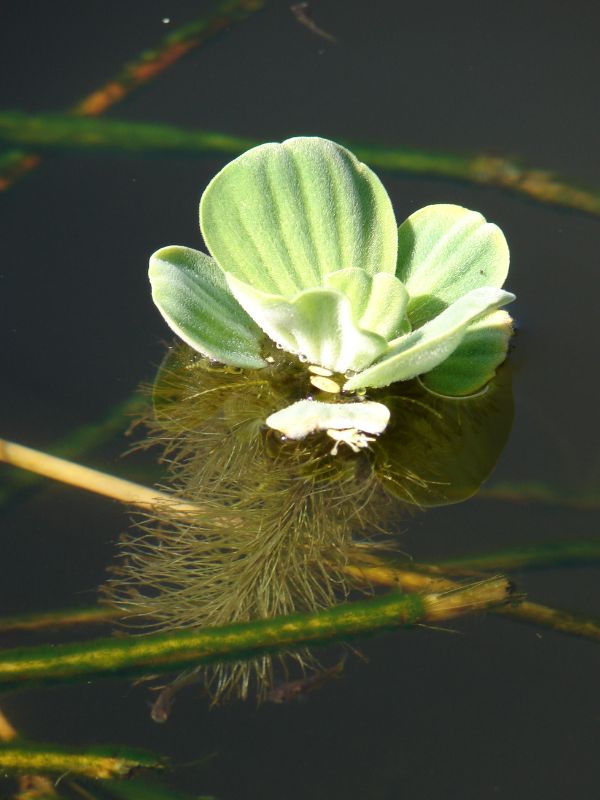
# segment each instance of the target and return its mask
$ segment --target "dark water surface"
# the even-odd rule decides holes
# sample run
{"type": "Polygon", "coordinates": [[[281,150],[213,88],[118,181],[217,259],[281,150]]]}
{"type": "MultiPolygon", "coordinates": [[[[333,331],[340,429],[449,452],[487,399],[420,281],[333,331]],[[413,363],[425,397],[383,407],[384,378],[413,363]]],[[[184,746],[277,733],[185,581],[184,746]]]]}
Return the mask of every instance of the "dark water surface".
{"type": "MultiPolygon", "coordinates": [[[[182,765],[209,757],[204,763],[175,770],[171,785],[228,800],[369,798],[375,800],[443,798],[589,798],[597,795],[600,714],[599,645],[495,618],[477,618],[456,624],[460,634],[421,630],[379,637],[361,645],[371,663],[348,663],[345,677],[300,705],[255,707],[251,702],[212,710],[190,691],[179,700],[167,726],[150,721],[146,692],[123,681],[29,691],[2,698],[2,708],[29,738],[70,744],[113,742],[155,748],[182,765]]],[[[507,154],[599,187],[598,9],[591,2],[419,3],[314,0],[313,13],[320,25],[340,39],[334,47],[297,23],[286,2],[277,2],[192,54],[108,114],[112,118],[169,123],[275,140],[299,134],[436,149],[507,154]]],[[[0,285],[2,310],[2,436],[44,449],[77,425],[94,421],[152,375],[168,334],[151,301],[146,276],[147,255],[167,242],[201,247],[196,210],[201,191],[227,159],[66,154],[46,160],[38,171],[2,196],[0,285]]],[[[489,189],[444,181],[381,175],[400,220],[422,205],[446,201],[477,209],[505,230],[513,261],[507,287],[519,297],[512,310],[520,326],[513,360],[516,416],[511,437],[491,482],[541,483],[566,491],[597,486],[599,480],[597,310],[599,219],[489,189]]],[[[0,10],[0,107],[59,111],[107,80],[125,62],[165,34],[164,16],[175,26],[197,16],[203,2],[19,2],[0,10]]],[[[128,519],[117,503],[51,484],[3,513],[1,613],[31,612],[92,603],[128,519]]],[[[556,505],[476,499],[398,522],[403,549],[420,560],[597,534],[597,512],[556,505]]],[[[526,573],[517,579],[534,600],[600,615],[600,571],[596,567],[526,573]]],[[[127,473],[122,439],[85,460],[95,466],[127,473]]],[[[135,471],[151,467],[138,459],[135,471]]]]}

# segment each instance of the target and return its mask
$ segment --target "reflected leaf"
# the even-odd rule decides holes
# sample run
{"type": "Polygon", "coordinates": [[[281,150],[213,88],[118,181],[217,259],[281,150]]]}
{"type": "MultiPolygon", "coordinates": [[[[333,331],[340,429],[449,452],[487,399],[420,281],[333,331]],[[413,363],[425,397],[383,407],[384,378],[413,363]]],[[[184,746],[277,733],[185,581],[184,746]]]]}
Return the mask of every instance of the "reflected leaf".
{"type": "Polygon", "coordinates": [[[503,368],[480,395],[459,399],[436,396],[429,392],[416,381],[410,384],[406,393],[377,397],[391,409],[391,422],[384,435],[372,445],[374,453],[374,467],[386,489],[403,501],[424,507],[438,506],[460,502],[472,496],[491,473],[508,439],[513,421],[513,402],[510,370],[503,368]]]}

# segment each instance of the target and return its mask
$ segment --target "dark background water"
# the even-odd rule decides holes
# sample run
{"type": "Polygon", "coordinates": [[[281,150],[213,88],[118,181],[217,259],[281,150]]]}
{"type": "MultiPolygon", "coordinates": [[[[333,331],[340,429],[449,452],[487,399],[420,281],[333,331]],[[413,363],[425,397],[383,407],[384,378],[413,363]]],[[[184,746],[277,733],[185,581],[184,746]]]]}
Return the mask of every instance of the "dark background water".
{"type": "MultiPolygon", "coordinates": [[[[153,747],[183,764],[212,755],[205,763],[175,770],[173,785],[223,798],[397,798],[593,797],[597,791],[600,714],[598,645],[494,618],[478,618],[457,624],[460,634],[421,630],[375,638],[362,646],[371,663],[349,663],[345,678],[300,705],[256,708],[249,702],[211,711],[191,692],[182,697],[166,727],[150,722],[145,690],[119,682],[31,691],[4,697],[1,705],[18,727],[33,739],[72,743],[117,742],[153,747]]],[[[299,134],[447,150],[509,154],[592,185],[600,185],[599,137],[600,133],[598,11],[592,2],[344,2],[314,0],[314,19],[340,40],[333,46],[297,23],[286,2],[270,2],[264,10],[189,56],[107,114],[114,118],[171,123],[275,140],[299,134]]],[[[146,275],[147,254],[168,242],[200,247],[196,207],[205,184],[227,159],[68,154],[47,159],[38,171],[2,196],[0,284],[2,347],[1,436],[44,448],[78,425],[95,420],[152,375],[168,333],[150,301],[146,275]]],[[[451,202],[478,209],[505,230],[513,258],[508,287],[519,297],[512,309],[520,328],[513,360],[516,418],[513,433],[491,481],[541,482],[565,491],[598,484],[598,418],[597,297],[600,220],[495,190],[440,180],[382,175],[399,219],[428,203],[451,202]]],[[[193,19],[205,5],[200,2],[16,2],[0,9],[0,107],[59,111],[104,82],[139,51],[157,42],[168,27],[193,19]]],[[[0,606],[4,614],[89,604],[114,553],[115,539],[129,523],[123,509],[108,501],[59,486],[48,486],[3,514],[0,606]]],[[[423,559],[597,534],[597,513],[561,506],[476,499],[398,522],[403,550],[423,559]]],[[[590,567],[516,576],[533,599],[600,615],[600,571],[590,567]]],[[[87,458],[87,463],[127,472],[120,441],[87,458]]]]}

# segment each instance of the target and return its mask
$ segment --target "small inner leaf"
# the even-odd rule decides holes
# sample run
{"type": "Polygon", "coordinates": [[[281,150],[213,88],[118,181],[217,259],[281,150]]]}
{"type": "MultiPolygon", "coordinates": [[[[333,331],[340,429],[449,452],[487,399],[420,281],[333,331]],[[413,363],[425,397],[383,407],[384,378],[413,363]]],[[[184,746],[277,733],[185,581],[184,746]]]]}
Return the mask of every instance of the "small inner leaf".
{"type": "Polygon", "coordinates": [[[393,275],[383,272],[372,275],[358,269],[345,269],[328,274],[325,278],[325,286],[340,291],[349,298],[352,307],[353,317],[358,326],[364,330],[375,332],[389,341],[402,333],[408,299],[408,294],[402,283],[393,275]]]}
{"type": "Polygon", "coordinates": [[[370,364],[385,351],[388,342],[380,336],[360,329],[354,322],[350,302],[346,296],[332,289],[312,289],[302,292],[290,301],[281,296],[262,292],[228,274],[227,279],[232,292],[240,304],[265,332],[274,341],[287,351],[303,357],[310,362],[337,372],[361,369],[370,364]]]}
{"type": "Polygon", "coordinates": [[[199,251],[179,246],[169,246],[156,251],[150,258],[149,278],[151,283],[153,300],[170,328],[188,344],[200,353],[228,365],[256,368],[266,366],[261,354],[262,332],[232,296],[223,273],[213,259],[199,251]]]}
{"type": "Polygon", "coordinates": [[[470,292],[458,300],[434,319],[420,328],[391,342],[388,351],[380,361],[349,379],[344,386],[344,390],[353,390],[365,387],[383,387],[397,381],[410,379],[428,372],[443,362],[460,344],[470,323],[484,313],[512,302],[514,295],[499,289],[484,287],[470,292]]]}

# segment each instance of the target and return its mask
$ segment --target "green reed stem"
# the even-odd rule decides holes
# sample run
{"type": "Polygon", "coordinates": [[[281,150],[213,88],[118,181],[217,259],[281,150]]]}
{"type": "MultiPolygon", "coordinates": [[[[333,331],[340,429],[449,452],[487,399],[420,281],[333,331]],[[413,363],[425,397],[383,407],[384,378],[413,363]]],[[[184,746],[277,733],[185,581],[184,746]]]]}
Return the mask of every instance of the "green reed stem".
{"type": "Polygon", "coordinates": [[[262,654],[327,643],[423,622],[435,622],[490,608],[506,601],[511,588],[504,578],[493,578],[447,591],[428,594],[390,594],[374,599],[340,605],[321,612],[281,617],[206,629],[102,639],[78,643],[7,650],[0,653],[0,686],[17,686],[27,683],[46,683],[128,674],[154,674],[173,671],[202,664],[252,658],[262,654]]]}
{"type": "Polygon", "coordinates": [[[55,610],[47,612],[18,615],[10,617],[0,617],[0,634],[11,632],[38,631],[54,628],[63,628],[107,623],[121,618],[123,614],[120,610],[107,606],[98,605],[85,608],[55,610]]]}
{"type": "Polygon", "coordinates": [[[549,543],[524,547],[519,547],[447,560],[421,565],[417,563],[413,565],[415,569],[438,574],[470,574],[487,571],[497,571],[510,572],[514,570],[534,569],[572,565],[584,565],[598,562],[600,558],[600,539],[584,539],[579,540],[549,543]]]}
{"type": "MultiPolygon", "coordinates": [[[[433,575],[398,566],[379,558],[372,558],[369,565],[348,565],[344,570],[358,580],[372,586],[382,586],[400,588],[405,591],[415,592],[450,591],[459,585],[453,581],[439,574],[435,566],[433,575]]],[[[545,627],[570,635],[600,641],[600,619],[585,616],[527,601],[490,608],[491,613],[535,625],[545,627]]]]}
{"type": "MultiPolygon", "coordinates": [[[[215,0],[202,15],[193,21],[171,31],[156,47],[143,51],[137,58],[125,65],[119,73],[105,84],[75,104],[69,113],[76,116],[98,116],[161,73],[168,67],[192,50],[237,22],[241,21],[264,6],[265,0],[215,0]]],[[[0,191],[5,190],[38,166],[42,159],[39,154],[15,149],[0,154],[0,191]]]]}
{"type": "Polygon", "coordinates": [[[526,601],[519,605],[509,606],[494,611],[500,615],[518,621],[545,627],[569,635],[588,639],[600,642],[600,619],[549,607],[539,604],[526,601]]]}
{"type": "Polygon", "coordinates": [[[523,502],[531,502],[556,505],[583,510],[592,510],[600,508],[600,493],[595,486],[579,486],[575,492],[551,486],[538,481],[525,483],[516,483],[504,482],[490,485],[481,489],[477,495],[479,499],[496,500],[504,500],[518,503],[523,502]]]}
{"type": "Polygon", "coordinates": [[[21,742],[17,744],[0,744],[0,772],[23,774],[30,773],[47,773],[62,774],[66,773],[97,779],[110,779],[127,777],[133,770],[141,768],[160,768],[164,764],[155,755],[140,751],[103,748],[96,748],[85,751],[70,750],[62,747],[35,745],[21,742]]]}
{"type": "Polygon", "coordinates": [[[0,111],[0,141],[23,145],[30,145],[57,150],[111,150],[142,153],[173,152],[188,155],[222,154],[237,155],[259,143],[253,139],[203,131],[190,131],[170,126],[151,123],[134,123],[115,120],[84,118],[77,118],[64,114],[51,113],[34,115],[16,111],[0,111]]]}
{"type": "MultiPolygon", "coordinates": [[[[594,564],[600,561],[600,541],[593,539],[583,539],[571,542],[557,542],[529,547],[519,547],[430,563],[408,562],[385,563],[391,568],[397,568],[404,577],[409,573],[440,576],[466,576],[484,572],[510,572],[515,570],[536,569],[594,564]]],[[[0,617],[0,633],[39,630],[105,623],[123,618],[123,612],[111,606],[90,606],[92,607],[50,611],[42,613],[24,614],[12,617],[0,617]]],[[[538,615],[539,619],[549,619],[574,618],[574,616],[560,610],[547,608],[544,614],[538,615]]],[[[436,588],[431,584],[405,587],[409,592],[436,588]]],[[[531,603],[521,603],[512,616],[524,616],[518,611],[528,606],[534,606],[539,609],[546,607],[531,603]]],[[[383,585],[396,585],[390,582],[383,581],[383,585]]]]}
{"type": "MultiPolygon", "coordinates": [[[[108,150],[144,153],[169,152],[192,155],[237,155],[260,143],[256,139],[206,131],[190,131],[166,125],[77,118],[56,114],[29,115],[16,111],[0,111],[0,139],[14,145],[30,145],[52,149],[108,150]]],[[[600,192],[596,189],[579,187],[546,171],[529,168],[510,158],[425,151],[413,148],[390,148],[346,142],[345,145],[371,166],[392,172],[442,177],[498,187],[529,196],[539,202],[562,206],[600,216],[600,192]]]]}

